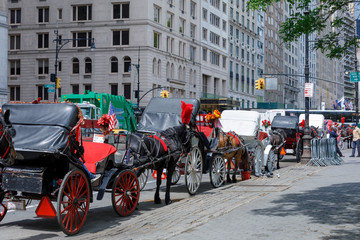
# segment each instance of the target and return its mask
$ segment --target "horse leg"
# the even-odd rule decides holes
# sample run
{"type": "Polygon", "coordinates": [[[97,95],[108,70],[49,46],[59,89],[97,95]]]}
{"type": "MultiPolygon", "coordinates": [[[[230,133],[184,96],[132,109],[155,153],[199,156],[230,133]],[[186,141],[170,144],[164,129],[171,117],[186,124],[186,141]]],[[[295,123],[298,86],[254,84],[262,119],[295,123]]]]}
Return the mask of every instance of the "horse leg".
{"type": "Polygon", "coordinates": [[[169,161],[167,169],[167,179],[166,186],[165,201],[166,205],[168,205],[172,203],[171,199],[170,198],[170,191],[172,176],[175,170],[176,164],[176,162],[174,158],[173,158],[169,161]]]}
{"type": "Polygon", "coordinates": [[[157,204],[161,204],[161,199],[159,195],[159,191],[161,183],[161,177],[164,167],[164,165],[165,164],[161,163],[158,168],[154,169],[157,171],[156,190],[154,197],[154,203],[157,204]]]}
{"type": "Polygon", "coordinates": [[[238,151],[237,154],[235,156],[235,166],[232,178],[232,182],[235,183],[237,182],[236,175],[236,173],[239,167],[240,159],[241,161],[240,157],[240,153],[238,151]]]}
{"type": "Polygon", "coordinates": [[[231,183],[232,182],[230,176],[231,164],[232,158],[226,158],[228,159],[227,164],[227,183],[231,183]]]}
{"type": "Polygon", "coordinates": [[[280,169],[279,160],[280,162],[280,150],[279,148],[277,155],[277,169],[280,169]]]}

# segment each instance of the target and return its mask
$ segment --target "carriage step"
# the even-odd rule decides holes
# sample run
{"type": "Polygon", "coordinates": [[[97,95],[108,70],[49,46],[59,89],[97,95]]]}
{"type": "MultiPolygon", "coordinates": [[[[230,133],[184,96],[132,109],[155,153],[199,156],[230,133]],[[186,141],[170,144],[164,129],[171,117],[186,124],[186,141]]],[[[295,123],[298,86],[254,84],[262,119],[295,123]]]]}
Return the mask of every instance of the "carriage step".
{"type": "Polygon", "coordinates": [[[7,201],[7,202],[6,206],[8,210],[23,210],[25,211],[26,209],[25,200],[11,200],[7,201]]]}

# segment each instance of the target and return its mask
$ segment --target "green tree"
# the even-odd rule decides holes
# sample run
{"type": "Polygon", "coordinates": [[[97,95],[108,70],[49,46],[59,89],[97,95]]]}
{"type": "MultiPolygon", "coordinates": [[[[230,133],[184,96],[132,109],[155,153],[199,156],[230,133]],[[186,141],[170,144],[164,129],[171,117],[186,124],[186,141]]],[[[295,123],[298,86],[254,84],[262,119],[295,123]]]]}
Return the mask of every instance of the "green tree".
{"type": "MultiPolygon", "coordinates": [[[[283,22],[280,29],[280,34],[282,39],[285,43],[298,40],[301,35],[315,33],[320,36],[314,44],[314,48],[320,50],[330,58],[340,58],[343,56],[348,54],[347,52],[350,47],[354,47],[357,42],[355,35],[344,38],[343,33],[346,27],[354,28],[354,22],[349,23],[343,18],[346,11],[348,12],[350,3],[357,3],[360,1],[342,0],[317,0],[315,5],[311,0],[283,0],[293,6],[294,12],[287,20],[283,22]],[[327,31],[328,26],[332,27],[333,31],[327,31]]],[[[249,0],[247,6],[247,10],[266,10],[270,5],[282,1],[280,0],[249,0]]]]}

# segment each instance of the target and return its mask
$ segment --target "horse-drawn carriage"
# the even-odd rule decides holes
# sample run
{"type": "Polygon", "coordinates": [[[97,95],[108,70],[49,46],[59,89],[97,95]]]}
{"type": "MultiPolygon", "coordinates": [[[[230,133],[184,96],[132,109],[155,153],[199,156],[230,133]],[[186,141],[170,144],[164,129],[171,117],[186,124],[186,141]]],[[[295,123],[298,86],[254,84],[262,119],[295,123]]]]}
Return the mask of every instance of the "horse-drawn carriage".
{"type": "Polygon", "coordinates": [[[117,162],[114,157],[115,148],[109,144],[99,143],[82,143],[80,126],[82,121],[82,113],[76,105],[67,103],[57,104],[4,104],[2,110],[10,113],[10,122],[2,124],[1,138],[7,140],[11,145],[11,134],[4,130],[10,128],[16,130],[16,136],[13,137],[14,149],[1,147],[1,151],[5,151],[0,162],[0,198],[1,210],[0,221],[3,219],[9,207],[25,210],[26,206],[25,200],[41,200],[35,212],[39,217],[56,218],[63,232],[68,235],[76,234],[84,224],[90,204],[93,200],[93,190],[98,190],[97,200],[102,200],[106,188],[111,191],[112,204],[115,212],[121,216],[127,216],[135,210],[139,199],[139,183],[132,166],[124,165],[125,155],[117,162]],[[52,204],[53,200],[58,202],[56,208],[52,204]],[[14,152],[11,156],[6,152],[14,152]]]}
{"type": "Polygon", "coordinates": [[[277,131],[283,131],[285,134],[285,142],[284,146],[285,150],[289,150],[290,148],[293,152],[293,155],[295,155],[298,163],[299,162],[300,162],[302,154],[302,142],[300,136],[299,130],[298,117],[294,116],[275,116],[274,118],[271,126],[272,130],[277,131]]]}
{"type": "Polygon", "coordinates": [[[251,157],[255,176],[259,176],[263,174],[263,170],[267,171],[271,175],[275,167],[275,160],[276,154],[283,145],[284,144],[284,140],[283,136],[278,137],[278,134],[260,132],[260,115],[258,112],[241,110],[226,110],[222,112],[221,122],[224,131],[233,131],[242,137],[249,152],[251,157]]]}

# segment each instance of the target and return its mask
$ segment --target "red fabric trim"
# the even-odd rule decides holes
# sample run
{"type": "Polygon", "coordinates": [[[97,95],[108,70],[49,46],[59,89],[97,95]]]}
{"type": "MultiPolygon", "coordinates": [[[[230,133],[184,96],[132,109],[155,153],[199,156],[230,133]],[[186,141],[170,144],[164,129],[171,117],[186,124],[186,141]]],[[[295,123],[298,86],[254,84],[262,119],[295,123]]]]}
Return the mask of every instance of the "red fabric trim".
{"type": "Polygon", "coordinates": [[[233,134],[229,132],[230,133],[226,133],[228,134],[236,139],[238,146],[240,143],[240,142],[238,138],[233,134]]]}
{"type": "Polygon", "coordinates": [[[95,175],[96,171],[96,163],[101,161],[110,155],[116,152],[116,148],[111,145],[105,143],[89,142],[83,142],[84,152],[84,158],[85,162],[84,164],[90,172],[94,173],[95,175]]]}
{"type": "Polygon", "coordinates": [[[1,157],[3,160],[5,158],[8,153],[10,149],[10,147],[8,147],[6,151],[1,157]]]}
{"type": "Polygon", "coordinates": [[[167,147],[165,143],[162,139],[155,135],[150,135],[149,137],[155,138],[157,140],[161,143],[165,151],[168,151],[167,147]]]}
{"type": "Polygon", "coordinates": [[[198,128],[200,129],[199,130],[204,133],[206,137],[209,137],[211,134],[213,130],[214,129],[208,126],[202,126],[198,128]]]}
{"type": "Polygon", "coordinates": [[[261,141],[267,138],[268,138],[269,134],[268,136],[268,133],[264,132],[259,132],[259,140],[261,141]]]}

